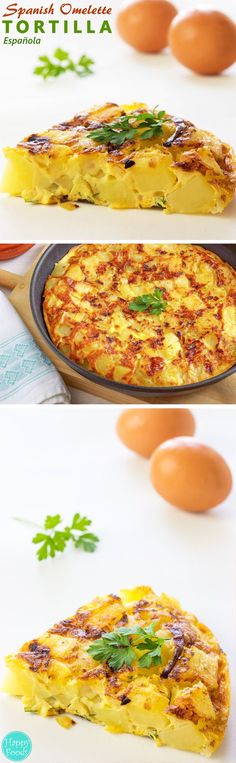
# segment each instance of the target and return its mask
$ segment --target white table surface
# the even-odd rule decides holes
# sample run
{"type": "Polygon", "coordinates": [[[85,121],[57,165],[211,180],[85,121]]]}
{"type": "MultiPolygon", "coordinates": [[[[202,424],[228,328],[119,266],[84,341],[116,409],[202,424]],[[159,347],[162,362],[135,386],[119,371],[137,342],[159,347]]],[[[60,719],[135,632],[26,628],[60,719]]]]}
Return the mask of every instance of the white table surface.
{"type": "MultiPolygon", "coordinates": [[[[42,35],[41,45],[0,45],[1,69],[5,74],[1,82],[0,146],[13,145],[25,135],[45,129],[59,121],[69,119],[81,109],[108,101],[124,103],[145,101],[152,108],[158,103],[169,112],[190,119],[201,128],[212,131],[235,148],[236,116],[235,107],[236,64],[219,77],[200,77],[190,72],[173,59],[168,50],[159,55],[140,55],[120,40],[115,29],[114,18],[120,5],[120,0],[111,0],[113,11],[113,35],[69,35],[42,35]],[[70,50],[75,57],[84,52],[94,58],[96,74],[81,80],[70,74],[62,76],[56,80],[44,81],[31,74],[39,54],[51,54],[58,45],[70,50]]],[[[26,205],[23,200],[0,194],[0,232],[3,240],[48,240],[72,240],[77,238],[79,233],[80,240],[146,240],[172,240],[176,241],[209,240],[234,240],[236,236],[236,200],[219,216],[166,215],[156,210],[114,210],[82,203],[77,211],[69,212],[57,206],[26,205]]],[[[226,0],[223,10],[236,19],[236,8],[234,0],[226,0]]],[[[223,9],[221,0],[209,0],[201,4],[223,9]]],[[[179,8],[194,6],[193,0],[180,0],[176,3],[179,8]]],[[[4,168],[1,159],[0,174],[4,168]]],[[[30,3],[26,0],[26,8],[30,3]]]]}
{"type": "MultiPolygon", "coordinates": [[[[213,758],[215,763],[234,763],[236,741],[235,716],[236,708],[235,685],[236,664],[235,645],[235,498],[235,491],[223,505],[205,515],[191,515],[171,507],[158,497],[148,480],[148,462],[133,454],[122,445],[114,432],[118,413],[114,406],[90,408],[90,416],[84,407],[75,408],[10,408],[1,410],[0,460],[1,464],[1,497],[0,572],[3,583],[1,610],[4,614],[1,631],[1,680],[4,673],[3,656],[18,649],[24,641],[37,636],[57,621],[74,613],[78,607],[96,595],[144,584],[152,586],[158,593],[163,591],[179,599],[184,607],[192,611],[213,630],[229,657],[233,684],[233,701],[231,718],[224,743],[213,758]],[[41,523],[47,513],[60,513],[67,523],[75,511],[87,514],[93,521],[93,528],[101,540],[96,552],[90,555],[72,549],[54,559],[39,563],[31,539],[34,532],[32,528],[13,521],[14,515],[41,523]]],[[[147,763],[197,763],[206,759],[190,753],[179,752],[165,748],[158,749],[148,740],[126,735],[113,735],[90,723],[80,719],[70,731],[61,729],[53,719],[44,719],[24,712],[20,700],[1,695],[1,736],[15,729],[27,732],[33,741],[31,763],[147,763]]],[[[219,409],[195,410],[198,438],[218,449],[227,460],[235,474],[235,453],[236,409],[219,409]]]]}

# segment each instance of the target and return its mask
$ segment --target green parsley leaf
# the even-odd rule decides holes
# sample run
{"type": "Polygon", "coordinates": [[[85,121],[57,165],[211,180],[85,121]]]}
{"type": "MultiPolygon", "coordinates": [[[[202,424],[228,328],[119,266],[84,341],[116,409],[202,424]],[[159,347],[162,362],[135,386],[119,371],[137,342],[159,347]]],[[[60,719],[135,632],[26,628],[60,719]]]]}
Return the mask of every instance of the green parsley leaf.
{"type": "Polygon", "coordinates": [[[50,546],[48,549],[48,543],[46,540],[45,543],[42,544],[41,548],[37,550],[37,556],[39,561],[41,561],[47,558],[50,553],[50,546]]]}
{"type": "Polygon", "coordinates": [[[126,141],[136,139],[143,140],[147,140],[160,135],[163,133],[163,123],[171,121],[169,116],[168,118],[164,110],[156,112],[156,107],[150,112],[141,112],[137,114],[135,112],[122,116],[111,122],[102,122],[98,128],[90,132],[90,138],[96,142],[102,144],[111,144],[115,146],[120,146],[126,141]]]}
{"type": "Polygon", "coordinates": [[[92,67],[94,63],[93,60],[84,54],[80,57],[78,61],[73,61],[71,58],[69,53],[58,47],[54,52],[52,59],[45,55],[41,55],[38,60],[42,63],[42,66],[36,66],[33,72],[35,75],[40,76],[44,79],[47,79],[51,77],[57,77],[69,71],[74,72],[77,76],[82,77],[87,76],[93,73],[92,67]]]}
{"type": "Polygon", "coordinates": [[[117,650],[113,652],[108,662],[109,666],[115,671],[119,670],[119,669],[125,665],[130,667],[134,661],[136,656],[134,651],[131,646],[127,646],[117,650]]]}
{"type": "Polygon", "coordinates": [[[158,733],[156,729],[150,729],[148,733],[148,737],[154,740],[158,738],[158,733]]]}
{"type": "Polygon", "coordinates": [[[96,549],[96,545],[99,541],[99,539],[95,534],[91,533],[84,533],[78,538],[74,541],[74,544],[76,548],[83,548],[83,550],[90,553],[95,551],[96,549]]]}
{"type": "Polygon", "coordinates": [[[152,656],[151,652],[146,652],[139,660],[139,666],[144,668],[148,668],[151,666],[152,662],[152,656]]]}
{"type": "Polygon", "coordinates": [[[60,61],[64,61],[69,59],[69,53],[60,48],[57,48],[54,52],[54,58],[55,58],[60,61]]]}
{"type": "Polygon", "coordinates": [[[161,209],[165,209],[166,207],[166,201],[164,197],[161,197],[156,201],[155,206],[161,208],[161,209]]]}
{"type": "Polygon", "coordinates": [[[129,303],[129,309],[135,311],[139,312],[143,312],[148,310],[152,315],[158,315],[167,308],[167,303],[163,298],[163,294],[161,290],[156,287],[152,294],[147,294],[141,295],[137,297],[129,303]]]}
{"type": "Polygon", "coordinates": [[[46,518],[44,524],[45,529],[52,529],[60,523],[62,522],[61,516],[58,514],[56,515],[49,516],[51,515],[46,516],[46,518]]]}
{"type": "Polygon", "coordinates": [[[83,531],[87,529],[91,524],[91,520],[86,517],[81,517],[80,513],[76,513],[73,518],[71,528],[76,530],[83,531]]]}
{"type": "Polygon", "coordinates": [[[42,542],[46,539],[47,541],[48,536],[44,533],[37,533],[32,540],[33,543],[37,544],[42,542]]]}
{"type": "Polygon", "coordinates": [[[56,531],[53,537],[53,541],[54,545],[56,551],[63,552],[66,546],[67,540],[66,534],[62,532],[58,531],[56,531]]]}
{"type": "Polygon", "coordinates": [[[145,652],[141,658],[140,657],[139,663],[140,667],[144,667],[149,668],[152,664],[156,665],[161,664],[161,644],[158,644],[155,649],[150,649],[150,651],[145,652]]]}
{"type": "Polygon", "coordinates": [[[170,639],[156,636],[155,631],[156,621],[153,621],[150,625],[145,628],[136,627],[130,628],[123,627],[105,634],[89,646],[88,651],[95,661],[106,663],[112,670],[116,671],[125,665],[129,667],[136,661],[139,667],[144,668],[148,668],[152,665],[159,665],[162,661],[161,651],[163,642],[170,639]],[[139,658],[138,651],[144,652],[139,658]]]}
{"type": "Polygon", "coordinates": [[[128,637],[118,632],[118,630],[111,633],[106,634],[101,638],[97,640],[89,647],[87,651],[93,658],[95,660],[99,662],[106,662],[114,671],[118,670],[125,665],[131,666],[136,658],[136,654],[129,641],[128,637]]]}
{"type": "MultiPolygon", "coordinates": [[[[92,533],[83,532],[91,525],[91,521],[88,517],[84,517],[77,513],[73,517],[71,526],[65,526],[62,530],[55,529],[63,520],[59,514],[53,515],[47,515],[44,522],[44,527],[39,529],[40,531],[36,533],[32,539],[32,542],[37,545],[41,544],[36,553],[39,561],[55,556],[58,551],[60,553],[64,551],[69,541],[73,543],[75,548],[91,553],[95,551],[99,540],[98,536],[92,533]]],[[[16,520],[27,524],[34,525],[34,523],[14,517],[16,520]]]]}
{"type": "Polygon", "coordinates": [[[32,540],[33,543],[43,543],[37,551],[37,556],[39,561],[46,559],[49,556],[53,558],[55,555],[55,545],[53,539],[46,535],[42,536],[41,534],[37,534],[32,540]]]}

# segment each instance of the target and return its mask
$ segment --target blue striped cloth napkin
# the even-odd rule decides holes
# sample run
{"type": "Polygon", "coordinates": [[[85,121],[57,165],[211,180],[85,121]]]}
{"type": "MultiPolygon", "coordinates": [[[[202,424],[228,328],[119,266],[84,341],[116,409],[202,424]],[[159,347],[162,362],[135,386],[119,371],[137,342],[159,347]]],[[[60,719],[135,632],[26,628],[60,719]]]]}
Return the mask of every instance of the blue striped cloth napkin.
{"type": "Polygon", "coordinates": [[[70,404],[70,393],[59,373],[49,359],[39,348],[18,314],[5,295],[0,291],[0,404],[70,404]]]}

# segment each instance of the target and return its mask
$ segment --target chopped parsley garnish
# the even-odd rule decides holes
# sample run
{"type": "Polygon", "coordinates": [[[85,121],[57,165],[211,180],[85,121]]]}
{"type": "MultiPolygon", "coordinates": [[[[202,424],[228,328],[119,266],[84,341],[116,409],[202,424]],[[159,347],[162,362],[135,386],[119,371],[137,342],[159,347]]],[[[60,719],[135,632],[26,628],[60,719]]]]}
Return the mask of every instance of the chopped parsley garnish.
{"type": "Polygon", "coordinates": [[[124,115],[109,123],[102,123],[97,129],[90,131],[90,137],[96,142],[102,144],[111,144],[115,146],[121,146],[125,141],[137,139],[142,140],[147,140],[162,134],[163,130],[163,124],[170,121],[170,118],[166,116],[166,112],[162,110],[158,112],[154,109],[153,111],[134,114],[124,115]]]}
{"type": "Polygon", "coordinates": [[[161,638],[155,635],[155,626],[158,621],[153,621],[150,625],[144,628],[139,627],[129,628],[123,627],[106,634],[90,645],[87,651],[96,661],[107,664],[112,670],[116,671],[125,666],[129,667],[136,661],[139,667],[148,668],[152,665],[158,665],[162,663],[162,656],[161,652],[163,643],[170,639],[166,638],[161,638]],[[137,651],[143,653],[139,656],[137,651]]]}
{"type": "Polygon", "coordinates": [[[134,300],[129,303],[129,309],[135,311],[140,312],[147,311],[154,315],[158,315],[167,308],[167,304],[163,297],[163,293],[159,288],[155,288],[154,292],[151,294],[146,294],[138,296],[134,300]]]}
{"type": "Polygon", "coordinates": [[[156,202],[155,206],[156,206],[160,208],[165,209],[166,207],[166,201],[164,197],[160,197],[156,202]]]}
{"type": "Polygon", "coordinates": [[[52,59],[45,55],[39,56],[39,61],[43,64],[39,66],[36,66],[33,73],[45,79],[52,77],[57,77],[69,71],[74,72],[77,76],[82,77],[92,74],[93,72],[91,67],[95,62],[84,54],[80,57],[78,61],[73,61],[71,58],[69,53],[60,48],[57,48],[54,53],[52,59]]]}
{"type": "MultiPolygon", "coordinates": [[[[87,531],[88,527],[92,524],[91,520],[85,516],[83,517],[77,512],[73,517],[72,522],[70,526],[66,526],[62,529],[55,529],[62,523],[62,519],[59,514],[46,516],[43,527],[32,539],[33,544],[41,544],[37,551],[37,556],[39,561],[46,559],[49,557],[55,557],[56,553],[64,551],[68,542],[72,541],[75,548],[80,548],[87,552],[94,552],[100,539],[94,534],[87,531]]],[[[22,519],[16,518],[19,521],[33,525],[35,524],[22,519]]]]}

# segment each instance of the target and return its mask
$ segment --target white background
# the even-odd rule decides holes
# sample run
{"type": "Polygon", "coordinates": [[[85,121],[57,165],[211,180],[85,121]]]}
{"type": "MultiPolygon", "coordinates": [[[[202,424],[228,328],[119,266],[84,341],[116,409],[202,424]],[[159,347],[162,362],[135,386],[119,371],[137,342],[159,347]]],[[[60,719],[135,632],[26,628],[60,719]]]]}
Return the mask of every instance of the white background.
{"type": "MultiPolygon", "coordinates": [[[[118,415],[117,408],[90,407],[89,417],[85,408],[1,408],[1,528],[0,545],[2,596],[1,656],[18,649],[25,640],[36,637],[55,622],[74,613],[77,607],[96,595],[142,584],[151,585],[159,593],[163,591],[179,599],[184,607],[192,611],[213,630],[230,659],[232,677],[234,681],[232,717],[223,745],[214,756],[215,763],[233,763],[235,759],[235,593],[235,491],[223,505],[205,515],[191,515],[171,507],[158,497],[148,479],[148,461],[133,454],[122,445],[115,434],[115,425],[118,415]],[[93,521],[92,528],[101,538],[98,550],[92,555],[70,549],[56,559],[38,563],[35,553],[36,549],[31,542],[33,528],[14,522],[12,517],[19,516],[42,523],[47,513],[61,513],[67,523],[75,511],[87,514],[93,521]]],[[[2,715],[1,736],[14,729],[22,730],[29,734],[33,741],[32,763],[119,763],[177,763],[195,763],[203,759],[189,753],[183,753],[164,748],[158,749],[148,740],[121,735],[111,735],[101,728],[80,719],[70,731],[61,729],[53,719],[44,719],[24,712],[20,701],[4,695],[2,699],[2,715]]],[[[198,438],[218,449],[228,461],[235,475],[235,451],[236,409],[206,409],[195,410],[198,438]]]]}
{"type": "MultiPolygon", "coordinates": [[[[114,19],[121,4],[120,0],[109,0],[113,8],[113,34],[75,35],[45,34],[40,45],[4,45],[0,40],[1,93],[0,146],[16,144],[18,140],[32,132],[38,132],[60,121],[69,119],[81,109],[108,101],[123,103],[143,100],[152,108],[158,103],[169,112],[190,119],[201,128],[213,131],[235,148],[236,117],[235,106],[236,64],[218,77],[202,77],[195,75],[175,61],[167,50],[160,55],[146,55],[137,53],[123,42],[116,33],[114,19]],[[71,74],[63,75],[56,80],[42,81],[32,73],[39,54],[52,54],[58,45],[70,51],[73,56],[78,57],[84,52],[94,58],[96,74],[83,80],[71,74]]],[[[114,210],[83,204],[73,213],[57,207],[47,207],[25,204],[24,200],[2,196],[0,206],[0,232],[3,240],[59,239],[72,240],[79,236],[81,240],[114,239],[203,240],[233,240],[236,236],[236,200],[219,216],[196,216],[166,215],[156,210],[114,210]]],[[[236,18],[236,5],[234,0],[225,0],[222,7],[222,0],[203,0],[202,5],[216,7],[236,18]]],[[[176,0],[177,8],[196,7],[195,0],[176,0]]],[[[26,7],[33,4],[26,0],[26,7]]],[[[55,7],[61,4],[55,0],[55,7]]]]}

